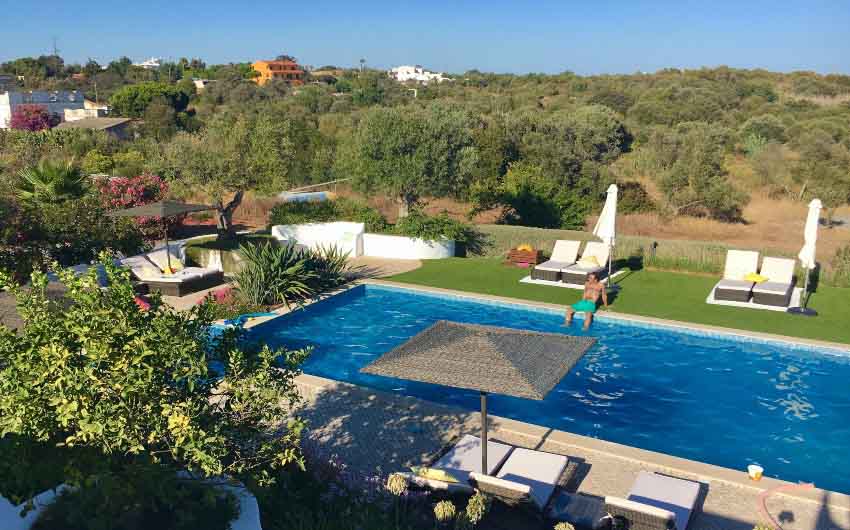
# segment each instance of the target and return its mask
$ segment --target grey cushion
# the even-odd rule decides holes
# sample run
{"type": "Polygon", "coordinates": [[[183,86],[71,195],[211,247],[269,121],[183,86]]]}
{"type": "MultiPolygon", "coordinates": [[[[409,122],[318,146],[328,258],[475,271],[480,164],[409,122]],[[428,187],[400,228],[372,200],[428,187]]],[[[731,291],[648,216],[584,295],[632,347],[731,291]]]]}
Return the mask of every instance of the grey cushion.
{"type": "MultiPolygon", "coordinates": [[[[464,435],[454,447],[435,463],[431,467],[461,474],[481,471],[481,439],[471,435],[464,435]]],[[[508,456],[513,448],[508,445],[488,440],[487,467],[488,466],[487,474],[492,475],[502,464],[508,456]]]]}
{"type": "Polygon", "coordinates": [[[628,500],[652,506],[675,514],[675,521],[677,530],[685,530],[692,512],[698,499],[700,487],[699,483],[671,477],[645,471],[641,471],[635,481],[629,493],[628,500]]]}
{"type": "Polygon", "coordinates": [[[716,286],[716,288],[727,290],[732,290],[749,291],[753,287],[754,283],[752,282],[741,280],[736,280],[722,279],[716,286]]]}
{"type": "Polygon", "coordinates": [[[552,495],[569,459],[565,456],[521,448],[515,448],[505,463],[499,471],[497,477],[509,481],[530,486],[530,497],[540,509],[544,508],[552,495]]]}
{"type": "Polygon", "coordinates": [[[753,292],[769,294],[775,294],[784,295],[793,288],[792,284],[768,281],[754,285],[753,292]]]}

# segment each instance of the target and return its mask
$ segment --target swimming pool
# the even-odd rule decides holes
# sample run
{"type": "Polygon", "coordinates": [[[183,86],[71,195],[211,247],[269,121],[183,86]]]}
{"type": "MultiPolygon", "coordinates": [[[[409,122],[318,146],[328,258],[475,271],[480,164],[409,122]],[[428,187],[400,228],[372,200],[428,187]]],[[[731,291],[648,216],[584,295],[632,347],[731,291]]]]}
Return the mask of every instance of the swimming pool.
{"type": "MultiPolygon", "coordinates": [[[[850,494],[850,356],[841,351],[653,325],[602,317],[595,322],[588,334],[600,338],[596,344],[543,402],[493,395],[487,403],[490,413],[540,425],[740,470],[750,463],[762,464],[767,475],[793,481],[813,481],[819,487],[850,494]]],[[[316,348],[303,369],[307,373],[477,411],[478,393],[358,373],[360,368],[440,319],[584,336],[579,319],[569,328],[561,327],[563,316],[553,310],[366,284],[251,329],[251,336],[275,346],[316,348]]]]}

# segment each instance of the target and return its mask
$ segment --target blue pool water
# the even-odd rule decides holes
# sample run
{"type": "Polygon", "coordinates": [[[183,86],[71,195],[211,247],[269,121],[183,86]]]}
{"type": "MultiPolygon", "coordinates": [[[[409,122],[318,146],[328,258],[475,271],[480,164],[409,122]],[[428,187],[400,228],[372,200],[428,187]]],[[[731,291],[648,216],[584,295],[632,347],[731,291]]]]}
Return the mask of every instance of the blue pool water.
{"type": "MultiPolygon", "coordinates": [[[[814,481],[817,487],[850,493],[850,357],[836,350],[819,350],[777,342],[758,341],[601,318],[596,321],[588,333],[600,340],[543,402],[492,395],[488,402],[490,413],[549,427],[741,470],[749,463],[762,464],[767,475],[793,481],[814,481]]],[[[362,286],[254,328],[252,335],[274,346],[316,348],[303,369],[307,373],[474,410],[478,410],[478,393],[358,373],[359,369],[440,319],[577,335],[583,335],[580,319],[569,328],[561,327],[563,316],[550,310],[420,293],[409,290],[373,286],[362,286]]]]}

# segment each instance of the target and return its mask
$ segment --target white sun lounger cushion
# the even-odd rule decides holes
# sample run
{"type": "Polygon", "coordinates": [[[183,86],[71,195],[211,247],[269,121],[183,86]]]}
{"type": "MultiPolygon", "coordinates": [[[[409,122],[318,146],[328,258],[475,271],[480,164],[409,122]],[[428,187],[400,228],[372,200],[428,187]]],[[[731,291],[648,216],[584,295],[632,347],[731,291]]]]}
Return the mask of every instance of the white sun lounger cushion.
{"type": "Polygon", "coordinates": [[[193,267],[180,270],[173,274],[166,275],[161,273],[160,276],[144,278],[143,280],[152,282],[165,283],[181,283],[189,280],[198,279],[213,271],[207,269],[195,268],[193,267]]]}
{"type": "Polygon", "coordinates": [[[728,250],[725,265],[723,278],[729,280],[743,281],[747,274],[756,273],[758,269],[758,252],[752,251],[728,250]]]}
{"type": "Polygon", "coordinates": [[[768,283],[791,284],[793,281],[795,265],[795,261],[791,259],[768,257],[764,257],[760,273],[760,275],[768,278],[768,283]]]}
{"type": "Polygon", "coordinates": [[[163,271],[165,271],[168,266],[168,259],[169,253],[172,267],[177,266],[181,267],[184,265],[179,254],[179,249],[170,247],[167,252],[165,248],[160,248],[147,253],[146,256],[151,262],[163,271]]]}
{"type": "Polygon", "coordinates": [[[567,465],[569,459],[565,456],[521,448],[515,448],[496,476],[501,479],[528,486],[530,490],[530,496],[533,501],[541,510],[545,507],[553,493],[563,472],[567,465]]]}
{"type": "Polygon", "coordinates": [[[588,242],[585,247],[584,251],[580,260],[576,264],[566,268],[564,272],[581,273],[589,274],[591,272],[596,272],[604,269],[607,265],[609,259],[610,249],[603,242],[588,242]],[[594,258],[598,265],[587,265],[586,262],[594,258]]]}
{"type": "Polygon", "coordinates": [[[679,479],[645,471],[641,471],[633,484],[628,496],[628,500],[655,507],[675,514],[675,521],[677,530],[685,530],[688,524],[689,519],[698,499],[700,487],[699,483],[687,480],[679,479]]]}
{"type": "Polygon", "coordinates": [[[444,491],[451,494],[458,493],[471,493],[475,490],[472,486],[464,482],[456,483],[446,482],[439,480],[422,477],[413,473],[407,472],[401,472],[396,474],[403,476],[409,483],[420,487],[438,491],[444,491]]]}
{"type": "Polygon", "coordinates": [[[535,269],[551,271],[559,271],[575,263],[578,255],[580,245],[580,241],[564,240],[556,240],[550,260],[535,266],[535,269]]]}
{"type": "Polygon", "coordinates": [[[630,500],[614,497],[606,496],[604,499],[604,505],[619,508],[627,512],[639,512],[659,521],[668,522],[668,525],[662,523],[664,527],[669,528],[673,525],[670,524],[671,521],[675,525],[676,515],[672,512],[647,504],[630,500]]]}
{"type": "MultiPolygon", "coordinates": [[[[481,439],[471,435],[464,435],[453,448],[430,467],[441,469],[458,474],[464,474],[481,471],[481,439]]],[[[487,464],[488,468],[487,473],[492,474],[499,468],[511,452],[512,446],[488,440],[487,464]]]]}
{"type": "Polygon", "coordinates": [[[147,280],[156,280],[162,276],[162,272],[156,265],[149,261],[145,255],[138,255],[125,258],[120,260],[120,264],[129,268],[137,278],[144,281],[147,280]]]}
{"type": "Polygon", "coordinates": [[[527,484],[497,477],[483,475],[479,473],[474,472],[470,474],[470,480],[480,489],[485,492],[491,491],[488,485],[495,489],[508,490],[513,493],[510,496],[523,499],[531,498],[532,492],[532,488],[527,484]]]}
{"type": "Polygon", "coordinates": [[[715,287],[724,290],[730,290],[749,291],[753,287],[754,283],[749,281],[741,280],[721,279],[715,287]]]}

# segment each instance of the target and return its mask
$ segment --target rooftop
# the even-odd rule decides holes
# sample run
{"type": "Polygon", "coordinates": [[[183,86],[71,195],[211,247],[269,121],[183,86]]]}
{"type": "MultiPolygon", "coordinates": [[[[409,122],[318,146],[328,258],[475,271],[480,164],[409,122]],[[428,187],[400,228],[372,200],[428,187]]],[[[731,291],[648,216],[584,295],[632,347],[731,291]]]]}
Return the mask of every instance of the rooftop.
{"type": "Polygon", "coordinates": [[[106,130],[125,124],[132,120],[128,118],[87,118],[69,122],[64,122],[55,127],[58,129],[83,129],[106,130]]]}

